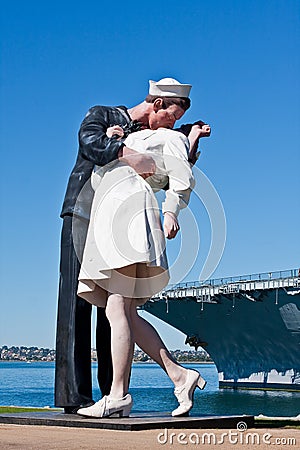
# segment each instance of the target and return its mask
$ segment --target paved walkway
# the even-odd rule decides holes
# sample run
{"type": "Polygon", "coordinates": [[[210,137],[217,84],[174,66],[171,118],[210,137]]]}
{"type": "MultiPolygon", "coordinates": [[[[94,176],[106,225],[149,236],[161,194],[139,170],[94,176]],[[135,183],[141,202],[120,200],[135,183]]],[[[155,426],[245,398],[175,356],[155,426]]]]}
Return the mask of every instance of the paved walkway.
{"type": "Polygon", "coordinates": [[[291,449],[298,450],[300,446],[300,429],[284,427],[286,428],[250,429],[245,431],[229,430],[206,430],[202,429],[176,430],[116,431],[97,429],[37,426],[23,425],[0,424],[0,450],[79,450],[83,449],[90,450],[98,449],[105,450],[155,450],[161,448],[178,450],[179,449],[200,449],[241,450],[245,449],[262,450],[276,449],[281,450],[291,449]]]}

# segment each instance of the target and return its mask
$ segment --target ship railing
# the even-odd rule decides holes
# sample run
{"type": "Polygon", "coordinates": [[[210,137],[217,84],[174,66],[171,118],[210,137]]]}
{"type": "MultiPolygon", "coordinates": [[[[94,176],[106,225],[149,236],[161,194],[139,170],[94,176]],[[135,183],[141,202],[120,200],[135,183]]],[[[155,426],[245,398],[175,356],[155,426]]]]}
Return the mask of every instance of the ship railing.
{"type": "Polygon", "coordinates": [[[217,293],[231,294],[249,290],[292,287],[300,287],[300,269],[291,269],[283,271],[269,272],[231,277],[226,277],[202,281],[186,282],[169,285],[161,292],[153,297],[156,298],[162,298],[166,296],[174,298],[181,298],[187,296],[197,297],[198,296],[206,296],[205,301],[211,302],[210,297],[217,293]]]}

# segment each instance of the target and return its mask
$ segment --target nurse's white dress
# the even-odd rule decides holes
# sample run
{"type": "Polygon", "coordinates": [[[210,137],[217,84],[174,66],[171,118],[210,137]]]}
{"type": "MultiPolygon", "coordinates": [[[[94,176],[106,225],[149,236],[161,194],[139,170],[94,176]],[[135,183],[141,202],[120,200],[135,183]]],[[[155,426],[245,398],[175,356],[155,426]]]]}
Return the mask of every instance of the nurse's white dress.
{"type": "Polygon", "coordinates": [[[170,183],[162,207],[163,212],[170,211],[177,215],[181,209],[187,206],[194,183],[194,179],[188,157],[189,144],[187,138],[181,133],[167,129],[161,128],[157,130],[143,130],[129,135],[124,142],[126,146],[142,153],[149,153],[156,162],[156,173],[145,180],[129,166],[118,159],[103,167],[96,166],[91,181],[95,193],[92,206],[90,221],[79,277],[78,295],[95,305],[105,307],[107,298],[107,292],[117,293],[135,299],[139,305],[166,286],[169,280],[168,265],[159,208],[154,193],[170,183]],[[118,269],[132,265],[138,263],[136,277],[125,277],[118,269]]]}

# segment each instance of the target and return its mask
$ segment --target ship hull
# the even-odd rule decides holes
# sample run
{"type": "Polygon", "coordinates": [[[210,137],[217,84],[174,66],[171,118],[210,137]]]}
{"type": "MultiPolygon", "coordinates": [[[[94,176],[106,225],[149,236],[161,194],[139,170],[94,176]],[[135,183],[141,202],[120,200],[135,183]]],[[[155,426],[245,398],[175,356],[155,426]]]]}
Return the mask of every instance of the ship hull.
{"type": "Polygon", "coordinates": [[[219,374],[219,387],[226,388],[276,389],[300,390],[300,301],[299,278],[291,277],[287,279],[279,279],[266,282],[261,281],[224,284],[217,287],[174,289],[163,293],[147,302],[144,306],[145,310],[173,326],[187,335],[187,343],[196,347],[202,346],[209,354],[215,363],[219,374]]]}

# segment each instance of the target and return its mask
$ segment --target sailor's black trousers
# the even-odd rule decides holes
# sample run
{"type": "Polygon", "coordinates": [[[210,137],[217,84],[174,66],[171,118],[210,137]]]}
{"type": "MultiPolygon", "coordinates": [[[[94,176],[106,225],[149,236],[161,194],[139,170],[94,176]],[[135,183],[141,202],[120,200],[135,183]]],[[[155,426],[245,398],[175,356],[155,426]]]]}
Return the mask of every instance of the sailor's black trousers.
{"type": "MultiPolygon", "coordinates": [[[[83,252],[88,226],[88,221],[82,218],[75,218],[80,223],[73,241],[72,230],[72,215],[64,215],[63,220],[61,239],[60,278],[59,285],[56,343],[55,392],[55,405],[62,407],[83,405],[89,403],[92,399],[91,352],[91,316],[92,306],[86,301],[77,296],[78,278],[82,253],[77,256],[76,251],[83,252]]],[[[103,396],[109,394],[112,378],[112,368],[110,342],[110,326],[105,314],[104,308],[97,308],[96,342],[98,361],[98,383],[103,396]]]]}

